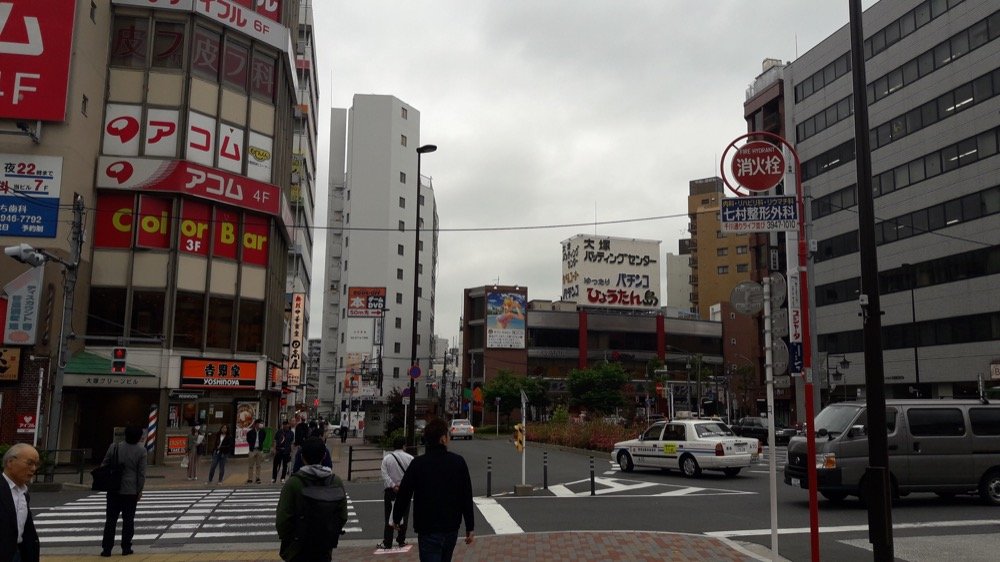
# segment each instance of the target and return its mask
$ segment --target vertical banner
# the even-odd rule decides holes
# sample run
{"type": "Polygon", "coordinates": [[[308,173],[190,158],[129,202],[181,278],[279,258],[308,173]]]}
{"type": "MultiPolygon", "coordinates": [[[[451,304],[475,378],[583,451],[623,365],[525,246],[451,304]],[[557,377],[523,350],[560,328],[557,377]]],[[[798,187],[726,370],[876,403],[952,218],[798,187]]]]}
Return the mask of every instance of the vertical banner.
{"type": "Polygon", "coordinates": [[[32,345],[36,343],[39,304],[42,291],[44,267],[38,266],[28,270],[3,287],[3,292],[7,298],[7,304],[4,323],[3,344],[8,345],[32,345]]]}
{"type": "Polygon", "coordinates": [[[249,430],[253,427],[254,421],[258,418],[259,406],[259,402],[243,401],[238,401],[236,404],[235,454],[240,455],[245,455],[249,453],[249,448],[246,436],[249,430]]]}
{"type": "Polygon", "coordinates": [[[304,327],[305,293],[295,293],[292,295],[291,312],[291,330],[289,346],[290,347],[288,367],[288,375],[287,379],[289,387],[295,387],[299,385],[301,381],[302,349],[304,344],[304,327]]]}

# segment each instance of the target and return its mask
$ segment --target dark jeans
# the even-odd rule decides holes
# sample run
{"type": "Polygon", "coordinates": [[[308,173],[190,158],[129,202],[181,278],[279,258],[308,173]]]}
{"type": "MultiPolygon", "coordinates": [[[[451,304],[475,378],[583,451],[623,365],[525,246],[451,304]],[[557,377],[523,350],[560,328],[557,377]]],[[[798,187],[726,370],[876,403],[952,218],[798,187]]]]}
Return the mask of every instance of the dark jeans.
{"type": "Polygon", "coordinates": [[[278,467],[281,466],[281,478],[283,481],[286,477],[288,468],[288,464],[290,460],[290,452],[286,451],[285,452],[277,451],[274,455],[272,466],[272,480],[275,481],[278,479],[278,467]]]}
{"type": "Polygon", "coordinates": [[[210,482],[212,481],[217,467],[219,468],[219,480],[220,484],[224,479],[225,467],[227,459],[227,455],[217,451],[213,453],[213,461],[210,468],[208,480],[210,482]]]}
{"type": "Polygon", "coordinates": [[[125,495],[110,491],[107,495],[106,508],[106,518],[102,543],[102,550],[110,553],[114,545],[115,532],[119,515],[122,519],[121,545],[124,552],[131,550],[134,533],[134,525],[138,495],[125,495]]]}
{"type": "Polygon", "coordinates": [[[457,543],[458,531],[449,533],[424,533],[418,535],[418,542],[419,558],[420,562],[450,562],[457,543]]]}
{"type": "MultiPolygon", "coordinates": [[[[384,511],[385,515],[384,538],[383,546],[391,548],[394,529],[390,526],[392,519],[392,510],[396,496],[396,492],[391,488],[384,488],[384,511]]],[[[405,542],[406,530],[406,514],[403,514],[400,525],[397,531],[397,544],[401,545],[405,542]]]]}

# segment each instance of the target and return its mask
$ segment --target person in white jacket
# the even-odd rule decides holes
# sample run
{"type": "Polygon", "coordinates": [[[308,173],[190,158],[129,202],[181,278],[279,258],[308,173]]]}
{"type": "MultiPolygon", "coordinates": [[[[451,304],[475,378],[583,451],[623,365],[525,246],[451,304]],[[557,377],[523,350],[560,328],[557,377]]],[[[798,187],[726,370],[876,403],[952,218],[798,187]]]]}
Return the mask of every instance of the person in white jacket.
{"type": "MultiPolygon", "coordinates": [[[[378,546],[384,549],[391,549],[393,533],[392,518],[392,511],[400,483],[413,457],[404,450],[405,442],[404,437],[397,437],[393,442],[393,450],[385,455],[381,464],[381,473],[384,483],[384,506],[385,516],[384,539],[378,546]]],[[[397,535],[397,545],[401,547],[406,545],[405,539],[406,531],[406,517],[404,513],[401,525],[396,529],[397,535]]]]}

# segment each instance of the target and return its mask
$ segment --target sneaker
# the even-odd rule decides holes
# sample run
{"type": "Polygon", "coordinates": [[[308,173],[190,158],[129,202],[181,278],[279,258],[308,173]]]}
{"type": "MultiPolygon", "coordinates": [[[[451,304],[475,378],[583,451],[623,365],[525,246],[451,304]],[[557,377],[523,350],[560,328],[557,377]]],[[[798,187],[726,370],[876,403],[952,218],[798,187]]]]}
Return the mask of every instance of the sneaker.
{"type": "Polygon", "coordinates": [[[391,550],[392,548],[391,544],[387,545],[383,542],[379,542],[378,544],[377,542],[376,548],[382,550],[391,550]]]}
{"type": "Polygon", "coordinates": [[[282,484],[285,483],[285,478],[282,478],[280,481],[282,484]]]}
{"type": "Polygon", "coordinates": [[[276,483],[276,479],[272,479],[271,482],[272,484],[276,483]]]}
{"type": "Polygon", "coordinates": [[[261,481],[258,477],[255,481],[256,484],[261,484],[261,481]]]}
{"type": "Polygon", "coordinates": [[[246,482],[246,484],[251,484],[253,483],[251,479],[248,479],[246,482]]]}

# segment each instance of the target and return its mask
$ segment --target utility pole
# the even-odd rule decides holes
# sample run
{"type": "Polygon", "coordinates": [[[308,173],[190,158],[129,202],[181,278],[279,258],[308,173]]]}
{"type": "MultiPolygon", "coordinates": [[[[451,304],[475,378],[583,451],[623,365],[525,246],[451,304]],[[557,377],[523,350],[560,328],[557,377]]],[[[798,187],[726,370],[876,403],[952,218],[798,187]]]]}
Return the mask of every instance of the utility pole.
{"type": "Polygon", "coordinates": [[[61,424],[61,414],[63,395],[63,387],[66,365],[69,358],[68,340],[71,335],[74,295],[82,249],[83,237],[83,216],[84,206],[83,197],[78,193],[73,194],[73,216],[71,229],[70,262],[59,261],[64,267],[63,306],[59,339],[59,352],[56,371],[53,383],[53,392],[47,424],[47,434],[45,444],[46,449],[58,449],[61,424]]]}

